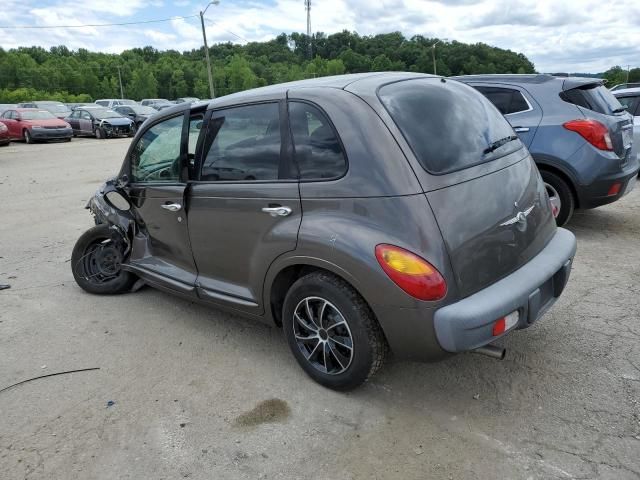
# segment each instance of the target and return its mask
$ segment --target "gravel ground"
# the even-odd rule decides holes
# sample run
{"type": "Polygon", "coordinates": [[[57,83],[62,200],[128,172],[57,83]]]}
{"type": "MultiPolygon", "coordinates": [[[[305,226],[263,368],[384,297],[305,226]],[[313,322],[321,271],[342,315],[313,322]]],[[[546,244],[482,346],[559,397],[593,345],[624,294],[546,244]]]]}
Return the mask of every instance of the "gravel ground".
{"type": "Polygon", "coordinates": [[[0,478],[5,479],[330,479],[539,479],[590,478],[623,480],[640,478],[640,310],[638,306],[640,265],[640,188],[615,205],[576,214],[570,228],[580,239],[572,277],[562,298],[545,318],[527,331],[517,332],[504,340],[509,352],[503,362],[469,353],[435,365],[393,361],[360,390],[347,394],[334,393],[311,382],[295,363],[279,330],[186,302],[148,288],[118,297],[92,296],[81,291],[72,280],[69,259],[75,239],[93,223],[83,206],[98,185],[118,168],[130,140],[85,140],[62,144],[13,145],[0,148],[0,283],[11,283],[11,289],[0,291],[0,388],[28,378],[68,370],[96,367],[100,370],[44,378],[0,392],[0,478]]]}

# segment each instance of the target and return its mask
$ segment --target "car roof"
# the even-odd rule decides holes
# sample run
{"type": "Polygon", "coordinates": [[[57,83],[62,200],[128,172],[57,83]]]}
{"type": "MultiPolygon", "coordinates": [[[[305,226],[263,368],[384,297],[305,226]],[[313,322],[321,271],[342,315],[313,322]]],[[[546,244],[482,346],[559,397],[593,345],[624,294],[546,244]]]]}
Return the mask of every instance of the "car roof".
{"type": "Polygon", "coordinates": [[[497,81],[506,82],[512,82],[534,84],[540,84],[562,79],[546,74],[478,74],[476,75],[464,75],[448,77],[457,80],[471,80],[487,82],[497,81]]]}
{"type": "Polygon", "coordinates": [[[629,94],[640,94],[640,87],[633,87],[631,88],[620,89],[610,92],[615,96],[629,94]]]}
{"type": "Polygon", "coordinates": [[[41,108],[33,108],[19,107],[17,108],[13,108],[9,110],[14,110],[22,112],[23,111],[40,111],[50,113],[48,111],[41,108]]]}

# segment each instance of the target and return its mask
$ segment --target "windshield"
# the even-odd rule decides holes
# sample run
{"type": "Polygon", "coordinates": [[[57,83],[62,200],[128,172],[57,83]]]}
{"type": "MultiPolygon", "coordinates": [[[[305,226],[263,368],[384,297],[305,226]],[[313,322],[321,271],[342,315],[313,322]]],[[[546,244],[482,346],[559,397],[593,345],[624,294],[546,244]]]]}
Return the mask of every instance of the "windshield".
{"type": "Polygon", "coordinates": [[[65,113],[70,111],[69,108],[62,104],[42,104],[41,107],[46,109],[51,112],[56,113],[65,113]]]}
{"type": "Polygon", "coordinates": [[[44,110],[39,110],[37,111],[23,111],[19,112],[20,117],[22,120],[51,119],[57,119],[51,112],[44,110]]]}
{"type": "Polygon", "coordinates": [[[491,102],[474,89],[456,81],[447,81],[436,78],[422,78],[392,83],[380,88],[378,95],[383,104],[402,133],[421,165],[431,174],[444,174],[496,159],[522,148],[522,143],[514,137],[513,129],[491,102]]]}
{"type": "Polygon", "coordinates": [[[115,104],[124,105],[129,105],[134,106],[138,104],[135,101],[127,99],[121,99],[116,101],[117,103],[115,104]]]}
{"type": "Polygon", "coordinates": [[[86,110],[96,118],[99,119],[119,118],[123,116],[113,110],[105,108],[92,108],[86,110]]]}

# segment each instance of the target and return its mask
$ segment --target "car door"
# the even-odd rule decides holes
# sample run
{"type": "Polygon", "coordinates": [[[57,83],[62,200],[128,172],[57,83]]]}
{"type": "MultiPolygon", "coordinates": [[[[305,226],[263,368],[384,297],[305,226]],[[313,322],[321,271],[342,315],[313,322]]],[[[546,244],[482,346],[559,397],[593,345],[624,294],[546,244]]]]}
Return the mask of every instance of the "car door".
{"type": "Polygon", "coordinates": [[[621,104],[626,107],[628,112],[634,116],[633,127],[633,146],[634,154],[637,155],[640,150],[640,94],[635,95],[621,95],[617,97],[621,104]]]}
{"type": "Polygon", "coordinates": [[[9,132],[9,136],[13,139],[21,138],[18,127],[18,122],[15,120],[16,116],[16,112],[13,110],[6,110],[2,115],[2,122],[6,125],[9,132]]]}
{"type": "Polygon", "coordinates": [[[80,110],[80,116],[78,122],[78,129],[81,134],[86,135],[93,135],[93,118],[91,114],[85,110],[80,110]]]}
{"type": "Polygon", "coordinates": [[[501,112],[509,122],[523,143],[528,147],[531,145],[537,129],[542,119],[542,109],[526,90],[520,87],[513,85],[491,84],[479,84],[469,83],[475,88],[488,98],[501,112]]]}
{"type": "Polygon", "coordinates": [[[69,115],[65,120],[71,127],[74,133],[74,134],[78,132],[79,128],[79,119],[80,111],[76,110],[69,115]]]}
{"type": "Polygon", "coordinates": [[[286,103],[282,100],[256,104],[235,106],[214,111],[209,121],[200,161],[197,165],[197,179],[190,188],[189,231],[193,254],[198,270],[197,288],[200,297],[213,303],[258,315],[264,312],[262,297],[265,276],[269,266],[277,257],[296,248],[297,237],[302,215],[298,184],[291,166],[291,142],[286,125],[286,103]]]}
{"type": "Polygon", "coordinates": [[[129,263],[131,268],[149,282],[183,294],[195,296],[196,271],[189,240],[185,193],[188,178],[184,178],[183,167],[187,161],[186,130],[188,126],[183,113],[156,121],[148,127],[130,148],[128,155],[129,173],[129,182],[126,188],[138,220],[139,233],[135,236],[129,263]]]}

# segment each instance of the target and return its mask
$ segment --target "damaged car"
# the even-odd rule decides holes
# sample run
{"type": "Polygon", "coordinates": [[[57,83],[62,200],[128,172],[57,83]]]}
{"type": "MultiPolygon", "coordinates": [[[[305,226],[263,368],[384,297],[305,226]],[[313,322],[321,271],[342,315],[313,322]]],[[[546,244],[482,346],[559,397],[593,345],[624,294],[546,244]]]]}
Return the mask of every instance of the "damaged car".
{"type": "Polygon", "coordinates": [[[99,106],[84,106],[75,109],[65,120],[70,124],[73,130],[73,136],[93,136],[99,139],[133,136],[136,130],[134,121],[108,108],[99,106]]]}
{"type": "Polygon", "coordinates": [[[156,114],[140,127],[118,174],[101,186],[87,204],[97,223],[79,238],[72,252],[71,268],[77,284],[94,295],[132,292],[144,283],[169,293],[261,321],[282,329],[294,358],[312,379],[331,389],[349,390],[363,383],[381,367],[390,350],[398,357],[432,362],[468,351],[503,359],[506,350],[495,341],[535,324],[562,294],[569,278],[577,243],[572,233],[556,226],[549,197],[531,155],[500,112],[482,94],[462,83],[430,75],[403,73],[379,73],[327,77],[255,89],[196,104],[180,104],[156,114]]]}

